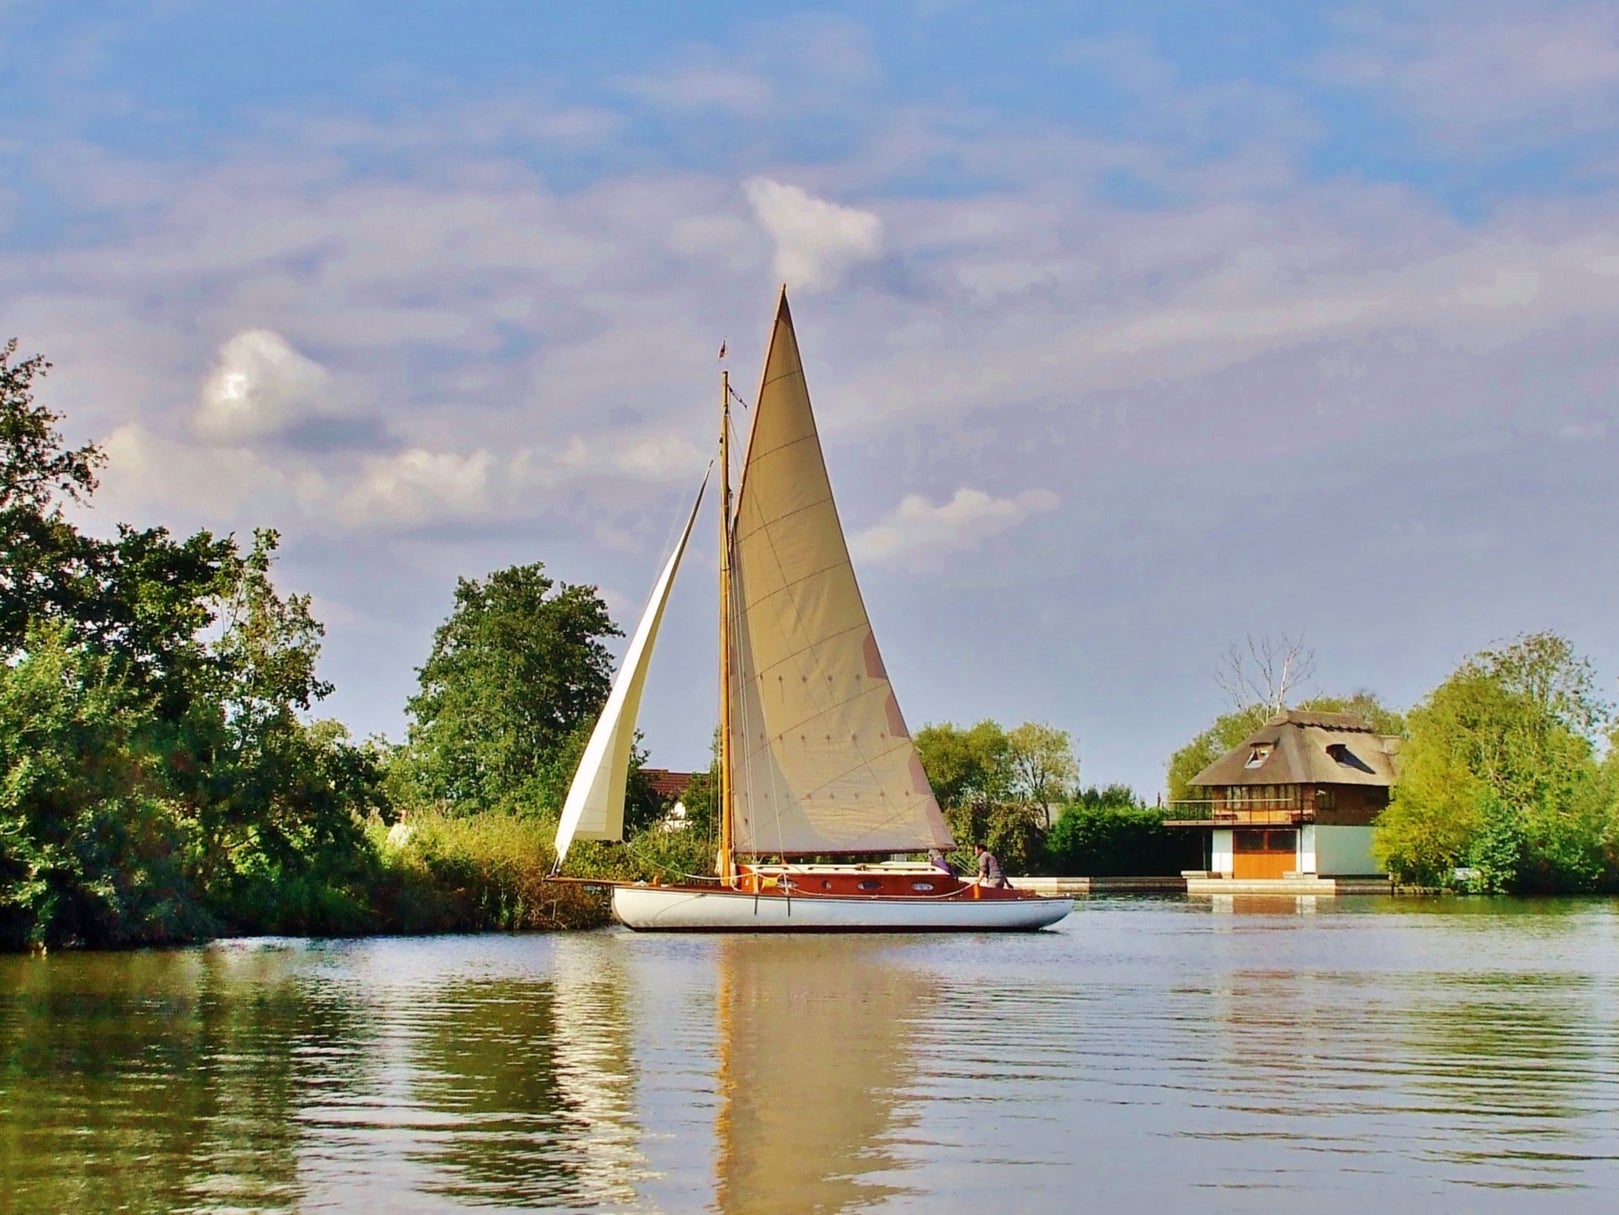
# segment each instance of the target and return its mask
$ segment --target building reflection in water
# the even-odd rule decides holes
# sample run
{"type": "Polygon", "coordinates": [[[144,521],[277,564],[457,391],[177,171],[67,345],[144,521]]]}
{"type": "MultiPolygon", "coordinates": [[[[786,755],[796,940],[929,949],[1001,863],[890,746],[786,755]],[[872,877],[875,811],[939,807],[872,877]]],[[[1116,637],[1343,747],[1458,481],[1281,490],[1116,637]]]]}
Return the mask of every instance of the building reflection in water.
{"type": "Polygon", "coordinates": [[[891,1145],[913,1120],[900,1103],[915,1064],[908,1041],[910,1023],[927,1015],[935,994],[921,977],[895,961],[896,944],[847,937],[733,938],[717,943],[720,1107],[717,1124],[716,1204],[721,1212],[836,1212],[862,1210],[905,1189],[895,1175],[901,1165],[891,1145]]]}

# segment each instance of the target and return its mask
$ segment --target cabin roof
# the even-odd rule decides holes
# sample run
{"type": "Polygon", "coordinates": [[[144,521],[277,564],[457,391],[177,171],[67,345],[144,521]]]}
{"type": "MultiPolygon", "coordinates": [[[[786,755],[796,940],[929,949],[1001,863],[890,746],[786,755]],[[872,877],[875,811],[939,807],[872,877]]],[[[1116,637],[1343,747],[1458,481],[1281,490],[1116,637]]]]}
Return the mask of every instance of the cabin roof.
{"type": "Polygon", "coordinates": [[[1204,787],[1288,784],[1390,786],[1395,782],[1392,757],[1399,739],[1377,734],[1365,720],[1350,714],[1290,710],[1273,716],[1241,743],[1194,776],[1189,784],[1204,787]]]}

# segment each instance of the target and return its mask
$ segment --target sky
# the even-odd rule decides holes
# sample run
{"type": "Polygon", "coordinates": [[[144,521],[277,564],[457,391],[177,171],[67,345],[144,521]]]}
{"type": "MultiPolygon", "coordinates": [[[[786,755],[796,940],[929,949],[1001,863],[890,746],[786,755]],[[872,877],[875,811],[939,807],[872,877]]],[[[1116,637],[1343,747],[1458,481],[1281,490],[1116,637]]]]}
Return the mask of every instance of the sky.
{"type": "MultiPolygon", "coordinates": [[[[335,694],[320,707],[356,733],[404,737],[406,702],[459,579],[538,560],[560,581],[597,585],[621,626],[633,625],[715,447],[720,343],[741,396],[752,399],[778,286],[786,281],[839,506],[886,663],[909,723],[1039,720],[1072,733],[1086,783],[1124,782],[1153,797],[1170,754],[1228,706],[1216,675],[1231,646],[1287,633],[1316,654],[1308,695],[1370,690],[1397,708],[1417,703],[1470,653],[1525,632],[1557,630],[1592,660],[1610,698],[1619,667],[1619,7],[1607,2],[1030,4],[929,0],[837,4],[241,3],[0,1],[0,332],[56,364],[38,397],[109,458],[87,525],[282,532],[278,584],[313,596],[335,694]]],[[[705,513],[664,626],[640,718],[654,766],[702,767],[717,710],[714,515],[705,513]]]]}

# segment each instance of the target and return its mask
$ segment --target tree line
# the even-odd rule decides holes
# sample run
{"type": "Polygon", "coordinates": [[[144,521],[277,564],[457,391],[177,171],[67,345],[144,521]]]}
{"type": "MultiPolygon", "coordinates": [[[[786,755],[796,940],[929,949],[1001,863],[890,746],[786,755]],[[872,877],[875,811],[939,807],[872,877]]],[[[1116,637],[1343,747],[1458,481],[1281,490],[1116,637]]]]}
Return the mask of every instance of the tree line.
{"type": "MultiPolygon", "coordinates": [[[[533,927],[599,922],[606,910],[575,889],[548,884],[551,826],[612,676],[607,640],[619,634],[595,588],[556,583],[537,562],[458,582],[451,611],[427,646],[403,741],[354,740],[340,723],[315,716],[332,687],[316,673],[323,633],[307,595],[280,592],[272,575],[280,537],[261,529],[250,540],[119,523],[108,538],[85,533],[70,512],[92,500],[105,456],[95,445],[67,446],[58,416],[34,397],[50,366],[38,357],[18,360],[15,341],[0,349],[0,948],[159,943],[233,932],[339,933],[533,927]]],[[[1475,656],[1404,716],[1366,694],[1308,699],[1300,707],[1353,712],[1403,740],[1399,782],[1376,835],[1379,854],[1404,879],[1496,891],[1589,890],[1619,886],[1619,769],[1611,709],[1594,691],[1590,665],[1562,638],[1542,633],[1475,656]]],[[[1043,723],[930,724],[916,735],[922,761],[957,840],[985,842],[1012,872],[1169,873],[1201,863],[1196,835],[1163,827],[1165,812],[1123,786],[1083,787],[1070,735],[1043,723]]],[[[715,777],[701,773],[685,793],[686,827],[668,831],[636,750],[626,810],[628,845],[578,844],[569,868],[603,878],[712,872],[715,777]]],[[[1202,731],[1168,763],[1170,797],[1184,796],[1189,778],[1259,725],[1310,667],[1299,655],[1249,643],[1248,658],[1234,648],[1232,688],[1269,687],[1202,731]]]]}

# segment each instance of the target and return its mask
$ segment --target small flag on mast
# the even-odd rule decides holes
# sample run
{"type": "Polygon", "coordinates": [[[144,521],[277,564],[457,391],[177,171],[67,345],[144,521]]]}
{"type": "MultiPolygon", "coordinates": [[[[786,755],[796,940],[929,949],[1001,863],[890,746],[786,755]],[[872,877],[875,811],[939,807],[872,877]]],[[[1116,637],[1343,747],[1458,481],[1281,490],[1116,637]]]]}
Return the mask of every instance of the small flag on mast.
{"type": "Polygon", "coordinates": [[[727,351],[727,342],[722,338],[722,343],[719,349],[718,357],[721,361],[725,359],[727,351]]]}

